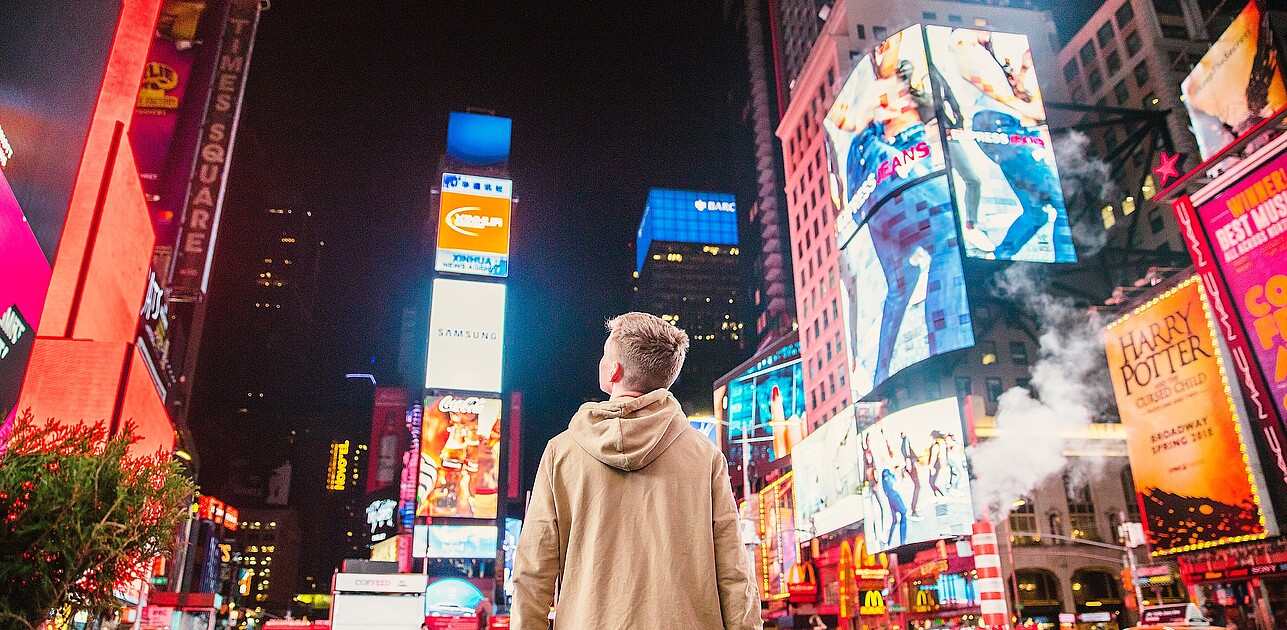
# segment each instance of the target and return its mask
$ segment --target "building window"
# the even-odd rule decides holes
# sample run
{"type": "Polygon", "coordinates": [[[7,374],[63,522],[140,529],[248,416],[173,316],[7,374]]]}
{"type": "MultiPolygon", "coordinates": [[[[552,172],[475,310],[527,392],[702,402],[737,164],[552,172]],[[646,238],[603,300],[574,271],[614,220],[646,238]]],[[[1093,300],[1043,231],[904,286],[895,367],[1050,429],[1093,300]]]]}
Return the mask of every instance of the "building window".
{"type": "Polygon", "coordinates": [[[1190,39],[1188,29],[1182,24],[1160,23],[1162,36],[1167,39],[1186,40],[1190,39]]]}
{"type": "Polygon", "coordinates": [[[958,398],[962,398],[967,396],[972,395],[972,381],[970,377],[955,377],[955,383],[956,393],[958,398]]]}
{"type": "Polygon", "coordinates": [[[887,28],[880,26],[873,26],[872,31],[873,37],[878,40],[884,40],[887,36],[887,28]]]}
{"type": "Polygon", "coordinates": [[[1030,608],[1045,608],[1062,609],[1063,604],[1060,593],[1060,586],[1056,575],[1048,570],[1028,568],[1015,570],[1014,580],[1019,590],[1017,597],[1012,597],[1013,601],[1019,602],[1022,606],[1030,608]]]}
{"type": "Polygon", "coordinates": [[[1164,228],[1164,220],[1161,212],[1159,208],[1155,207],[1150,209],[1149,218],[1150,227],[1153,234],[1159,234],[1164,228]]]}
{"type": "Polygon", "coordinates": [[[962,16],[949,14],[948,19],[949,23],[959,24],[963,22],[962,16]]]}
{"type": "Polygon", "coordinates": [[[1105,61],[1109,76],[1114,76],[1121,68],[1122,64],[1119,53],[1114,50],[1106,57],[1105,61]]]}
{"type": "Polygon", "coordinates": [[[1090,71],[1087,76],[1088,87],[1093,92],[1099,91],[1103,84],[1102,76],[1099,69],[1095,68],[1090,71]]]}
{"type": "Polygon", "coordinates": [[[1119,575],[1113,570],[1097,568],[1084,568],[1074,571],[1072,578],[1072,585],[1077,613],[1085,614],[1091,612],[1100,612],[1120,606],[1123,600],[1119,575]]]}
{"type": "Polygon", "coordinates": [[[922,13],[923,19],[928,20],[937,20],[937,13],[933,12],[926,11],[922,13]]]}
{"type": "Polygon", "coordinates": [[[997,363],[997,350],[995,342],[991,341],[983,341],[978,344],[981,356],[981,363],[984,365],[989,365],[997,363]]]}
{"type": "Polygon", "coordinates": [[[986,399],[988,403],[993,404],[997,403],[1003,392],[1003,385],[1000,378],[988,377],[985,381],[986,399]]]}
{"type": "Polygon", "coordinates": [[[1137,84],[1140,88],[1144,88],[1149,80],[1150,76],[1147,60],[1141,60],[1135,67],[1133,72],[1137,84]]]}
{"type": "Polygon", "coordinates": [[[1115,35],[1112,22],[1106,22],[1098,29],[1096,38],[1101,49],[1106,48],[1112,43],[1115,35]]]}
{"type": "Polygon", "coordinates": [[[855,26],[856,28],[857,39],[866,39],[866,32],[865,25],[859,24],[855,26]]]}
{"type": "Polygon", "coordinates": [[[1124,79],[1115,85],[1113,89],[1114,95],[1119,105],[1125,106],[1129,100],[1129,90],[1124,79]]]}
{"type": "Polygon", "coordinates": [[[1063,71],[1066,83],[1071,84],[1076,78],[1078,76],[1079,70],[1076,59],[1072,59],[1064,66],[1063,71]]]}
{"type": "Polygon", "coordinates": [[[1097,526],[1095,513],[1089,484],[1085,480],[1077,479],[1067,472],[1064,475],[1064,483],[1070,518],[1070,537],[1093,541],[1101,541],[1097,526]]]}
{"type": "Polygon", "coordinates": [[[1115,17],[1118,29],[1124,31],[1134,16],[1134,12],[1130,0],[1127,0],[1116,12],[1115,17]]]}
{"type": "Polygon", "coordinates": [[[1089,41],[1080,50],[1079,54],[1083,67],[1091,67],[1096,59],[1096,51],[1093,42],[1089,41]]]}
{"type": "Polygon", "coordinates": [[[1101,217],[1105,230],[1110,229],[1115,226],[1116,221],[1114,209],[1113,205],[1105,205],[1101,211],[1101,217]]]}
{"type": "Polygon", "coordinates": [[[1072,102],[1080,102],[1084,100],[1085,96],[1084,91],[1080,85],[1073,87],[1071,93],[1072,98],[1072,102]]]}
{"type": "Polygon", "coordinates": [[[1127,196],[1122,203],[1122,212],[1124,216],[1128,216],[1132,214],[1136,208],[1135,198],[1132,196],[1127,196]]]}
{"type": "Polygon", "coordinates": [[[1020,341],[1010,343],[1011,358],[1014,364],[1017,365],[1029,365],[1029,359],[1026,344],[1020,341]]]}
{"type": "Polygon", "coordinates": [[[1132,57],[1138,53],[1139,53],[1142,48],[1142,42],[1138,32],[1132,32],[1125,38],[1125,44],[1128,55],[1132,57]]]}
{"type": "Polygon", "coordinates": [[[1025,498],[1016,501],[1009,516],[1010,532],[1021,532],[1011,536],[1011,541],[1014,545],[1027,546],[1040,544],[1040,536],[1031,535],[1039,533],[1037,516],[1035,512],[1035,507],[1030,499],[1025,498]]]}

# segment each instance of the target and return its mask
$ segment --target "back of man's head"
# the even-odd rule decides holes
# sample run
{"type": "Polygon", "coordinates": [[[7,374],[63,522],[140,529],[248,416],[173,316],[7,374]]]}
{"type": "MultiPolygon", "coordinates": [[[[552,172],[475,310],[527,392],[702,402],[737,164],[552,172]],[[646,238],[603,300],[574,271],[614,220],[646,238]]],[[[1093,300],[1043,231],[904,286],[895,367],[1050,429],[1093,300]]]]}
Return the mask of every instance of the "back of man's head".
{"type": "Polygon", "coordinates": [[[650,314],[639,312],[630,312],[609,320],[606,325],[609,332],[609,344],[615,353],[616,361],[621,364],[623,375],[620,384],[643,393],[669,387],[677,378],[682,368],[689,345],[689,338],[685,332],[669,322],[650,314]]]}

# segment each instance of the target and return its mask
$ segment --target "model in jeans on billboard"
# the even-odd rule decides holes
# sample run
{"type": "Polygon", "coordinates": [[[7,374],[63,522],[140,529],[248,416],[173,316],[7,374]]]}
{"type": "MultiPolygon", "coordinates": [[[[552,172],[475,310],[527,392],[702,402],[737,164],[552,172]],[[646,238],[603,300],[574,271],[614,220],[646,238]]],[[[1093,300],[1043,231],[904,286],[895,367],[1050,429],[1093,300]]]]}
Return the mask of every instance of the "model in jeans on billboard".
{"type": "Polygon", "coordinates": [[[559,630],[623,630],[647,627],[705,630],[761,630],[759,595],[753,579],[728,474],[728,463],[717,447],[693,427],[668,388],[679,375],[690,342],[686,333],[668,322],[646,313],[630,313],[611,320],[599,367],[600,388],[611,397],[607,402],[583,404],[564,432],[549,442],[539,465],[515,559],[511,627],[515,630],[548,630],[550,609],[554,606],[559,630]]]}
{"type": "MultiPolygon", "coordinates": [[[[1022,213],[1013,221],[1002,240],[994,249],[993,257],[1003,260],[1012,259],[1050,219],[1054,201],[1061,197],[1060,183],[1055,170],[1037,154],[1049,151],[1040,132],[1045,116],[1044,107],[1037,84],[1030,51],[1025,51],[1018,68],[1010,59],[997,59],[992,44],[992,32],[957,28],[952,32],[951,49],[957,61],[962,78],[978,89],[971,125],[973,132],[994,133],[1008,137],[1008,142],[977,142],[980,149],[997,165],[1012,189],[1022,208],[1022,213]]],[[[967,215],[963,228],[969,242],[978,243],[977,206],[973,217],[967,215]]]]}

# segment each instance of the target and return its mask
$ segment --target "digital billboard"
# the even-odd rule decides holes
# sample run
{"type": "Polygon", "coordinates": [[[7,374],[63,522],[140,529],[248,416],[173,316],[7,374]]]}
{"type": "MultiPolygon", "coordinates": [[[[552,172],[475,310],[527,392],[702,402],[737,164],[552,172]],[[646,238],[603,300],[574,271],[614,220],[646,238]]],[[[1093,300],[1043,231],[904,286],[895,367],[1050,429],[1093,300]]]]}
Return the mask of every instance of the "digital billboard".
{"type": "Polygon", "coordinates": [[[450,173],[444,173],[442,179],[435,265],[436,271],[505,278],[508,274],[512,180],[450,173]]]}
{"type": "Polygon", "coordinates": [[[505,285],[501,284],[435,278],[433,282],[425,388],[488,392],[501,392],[501,384],[506,298],[505,285]]]}
{"type": "Polygon", "coordinates": [[[799,561],[798,552],[797,524],[795,518],[793,483],[794,474],[789,472],[766,486],[759,494],[758,534],[765,543],[756,547],[756,558],[759,564],[756,572],[760,578],[760,597],[767,601],[780,600],[789,597],[789,575],[791,567],[799,561]]]}
{"type": "Polygon", "coordinates": [[[1242,434],[1222,351],[1214,340],[1212,325],[1199,279],[1194,276],[1104,328],[1103,338],[1121,419],[1127,430],[1127,446],[1148,540],[1155,556],[1264,537],[1271,533],[1261,506],[1260,492],[1248,453],[1254,453],[1254,443],[1242,434]]]}
{"type": "Polygon", "coordinates": [[[927,25],[925,29],[941,107],[938,126],[945,135],[965,253],[975,258],[1037,262],[1076,262],[1076,257],[1041,92],[1026,35],[927,25]]]}
{"type": "Polygon", "coordinates": [[[451,112],[449,116],[446,148],[446,152],[449,157],[471,166],[484,166],[502,164],[508,160],[511,146],[512,120],[508,118],[465,112],[451,112]]]}
{"type": "Polygon", "coordinates": [[[963,437],[964,433],[958,402],[954,397],[913,406],[890,414],[859,434],[862,466],[865,541],[871,553],[878,553],[910,544],[970,534],[975,519],[963,437]]]}
{"type": "Polygon", "coordinates": [[[497,554],[497,530],[496,526],[452,525],[416,525],[413,534],[413,542],[414,558],[461,558],[494,559],[497,554]]]}
{"type": "Polygon", "coordinates": [[[727,423],[728,460],[738,467],[742,461],[743,436],[750,438],[771,437],[772,439],[746,444],[751,449],[749,457],[753,471],[789,453],[792,446],[802,438],[806,406],[803,368],[798,337],[792,335],[784,340],[783,344],[758,361],[742,366],[735,376],[721,380],[724,393],[716,402],[717,419],[727,423]]]}
{"type": "MultiPolygon", "coordinates": [[[[872,52],[858,60],[823,121],[829,156],[829,177],[832,200],[840,210],[837,226],[839,243],[845,243],[863,223],[895,193],[943,170],[944,159],[934,113],[933,94],[921,28],[915,25],[878,44],[872,52]]],[[[946,181],[940,178],[933,185],[920,189],[917,200],[938,207],[951,203],[946,181]]]]}
{"type": "Polygon", "coordinates": [[[925,195],[946,200],[934,190],[944,185],[944,178],[936,177],[892,198],[845,244],[839,255],[843,291],[842,300],[851,371],[850,383],[855,399],[860,399],[897,372],[929,357],[974,345],[974,336],[960,255],[949,202],[931,206],[925,195]]]}
{"type": "Polygon", "coordinates": [[[1259,123],[1287,105],[1287,96],[1277,51],[1268,23],[1268,17],[1259,10],[1256,2],[1252,0],[1200,60],[1181,84],[1181,93],[1203,161],[1214,154],[1259,123]]]}
{"type": "Polygon", "coordinates": [[[859,461],[862,454],[858,438],[860,424],[865,426],[875,422],[880,403],[858,403],[847,408],[817,429],[795,446],[791,453],[794,473],[796,522],[801,529],[815,536],[827,534],[863,519],[862,486],[859,461]],[[865,418],[861,423],[858,418],[859,413],[865,418]]]}
{"type": "Polygon", "coordinates": [[[637,265],[636,272],[642,272],[652,241],[661,241],[723,245],[738,245],[736,198],[728,193],[675,190],[654,188],[650,190],[636,240],[637,265]]]}
{"type": "Polygon", "coordinates": [[[503,542],[504,579],[503,584],[503,590],[507,596],[512,597],[514,592],[513,581],[514,560],[523,524],[522,520],[513,518],[505,518],[505,532],[503,542]]]}
{"type": "MultiPolygon", "coordinates": [[[[444,578],[434,580],[425,591],[424,603],[425,607],[424,613],[427,618],[473,616],[477,606],[487,598],[479,587],[470,581],[460,578],[444,578]]],[[[431,619],[425,619],[426,626],[432,630],[443,626],[427,625],[436,623],[431,619]]],[[[477,627],[477,622],[471,618],[469,622],[472,627],[477,627]]]]}
{"type": "MultiPolygon", "coordinates": [[[[1261,166],[1214,198],[1196,209],[1197,217],[1210,242],[1215,266],[1224,278],[1234,306],[1246,330],[1247,342],[1263,374],[1280,418],[1287,418],[1287,274],[1284,270],[1284,261],[1287,256],[1287,154],[1282,154],[1261,166]]],[[[1206,259],[1195,258],[1195,263],[1205,263],[1206,259]]]]}
{"type": "Polygon", "coordinates": [[[458,398],[449,395],[426,398],[423,412],[419,472],[417,517],[463,517],[489,519],[496,518],[501,433],[500,420],[502,405],[499,399],[470,397],[458,398]]]}

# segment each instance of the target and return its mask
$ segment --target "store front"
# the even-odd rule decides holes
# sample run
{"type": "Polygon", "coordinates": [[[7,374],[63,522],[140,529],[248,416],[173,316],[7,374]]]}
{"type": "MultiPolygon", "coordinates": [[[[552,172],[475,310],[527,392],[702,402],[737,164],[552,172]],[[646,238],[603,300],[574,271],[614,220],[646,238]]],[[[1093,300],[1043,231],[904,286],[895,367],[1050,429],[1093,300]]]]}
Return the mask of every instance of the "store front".
{"type": "Polygon", "coordinates": [[[1017,570],[1010,588],[1011,601],[1017,601],[1019,605],[1016,612],[1021,622],[1041,630],[1052,630],[1060,627],[1060,618],[1063,611],[1063,602],[1060,595],[1061,591],[1059,579],[1053,572],[1043,569],[1026,568],[1017,570]],[[1017,585],[1019,591],[1018,598],[1014,597],[1014,585],[1017,585]]]}
{"type": "Polygon", "coordinates": [[[1237,545],[1215,550],[1185,554],[1179,558],[1182,579],[1192,601],[1198,604],[1215,625],[1235,626],[1240,630],[1275,630],[1287,628],[1287,541],[1275,540],[1237,545]]]}
{"type": "Polygon", "coordinates": [[[972,556],[959,556],[956,545],[942,544],[934,548],[918,553],[911,564],[900,566],[899,580],[907,628],[918,630],[941,628],[969,628],[979,626],[981,612],[974,586],[974,564],[972,556]]]}

